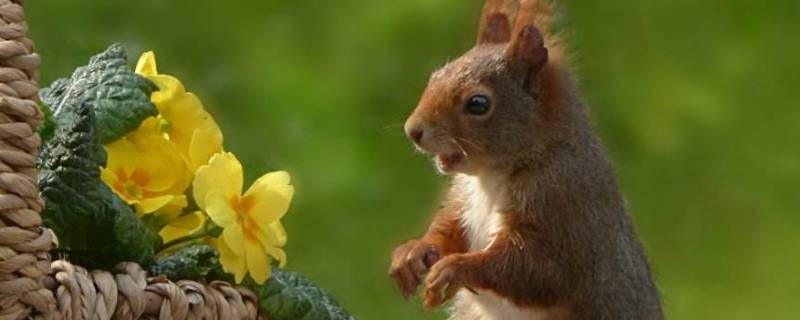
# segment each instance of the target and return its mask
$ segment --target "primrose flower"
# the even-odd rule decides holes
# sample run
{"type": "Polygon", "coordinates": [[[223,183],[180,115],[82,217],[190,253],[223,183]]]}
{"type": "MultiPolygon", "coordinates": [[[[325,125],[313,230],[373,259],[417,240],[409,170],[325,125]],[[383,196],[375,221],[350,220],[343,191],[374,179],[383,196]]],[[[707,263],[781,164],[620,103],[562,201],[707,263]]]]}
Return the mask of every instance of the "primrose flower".
{"type": "Polygon", "coordinates": [[[211,156],[222,151],[223,136],[219,127],[200,101],[194,94],[187,92],[181,83],[177,78],[167,75],[158,73],[154,52],[145,52],[140,58],[136,67],[136,72],[152,81],[159,87],[159,91],[153,92],[150,99],[156,106],[159,112],[157,117],[148,118],[142,123],[142,127],[166,135],[170,141],[174,142],[192,172],[196,172],[199,167],[208,163],[211,156]]]}
{"type": "Polygon", "coordinates": [[[169,220],[168,224],[162,228],[159,232],[160,237],[163,239],[164,243],[186,236],[200,230],[204,225],[207,218],[201,211],[194,211],[193,213],[178,216],[169,220]]]}
{"type": "Polygon", "coordinates": [[[282,171],[269,173],[257,179],[243,195],[243,173],[241,164],[232,153],[220,153],[213,156],[207,165],[203,166],[197,171],[194,183],[194,198],[200,208],[205,211],[215,224],[223,228],[222,236],[216,241],[224,271],[234,274],[237,283],[241,282],[248,272],[257,283],[261,284],[270,276],[270,257],[284,264],[286,257],[281,247],[286,243],[286,234],[280,220],[288,209],[294,192],[288,173],[282,171]]]}
{"type": "Polygon", "coordinates": [[[136,132],[104,146],[108,155],[107,166],[101,170],[101,179],[117,194],[127,203],[135,206],[137,213],[142,214],[152,213],[168,205],[176,206],[182,208],[187,205],[187,200],[184,194],[191,182],[191,176],[185,163],[176,151],[174,144],[160,136],[136,132]]]}

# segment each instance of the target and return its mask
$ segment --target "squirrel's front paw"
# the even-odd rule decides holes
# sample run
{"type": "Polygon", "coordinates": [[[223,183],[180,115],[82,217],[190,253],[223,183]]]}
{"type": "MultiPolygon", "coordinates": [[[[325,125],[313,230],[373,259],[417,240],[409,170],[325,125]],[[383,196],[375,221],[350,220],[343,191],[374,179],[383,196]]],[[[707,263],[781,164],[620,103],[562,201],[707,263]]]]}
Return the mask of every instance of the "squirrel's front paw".
{"type": "Polygon", "coordinates": [[[454,296],[459,289],[471,287],[469,282],[471,271],[468,261],[467,255],[460,254],[447,257],[434,264],[426,279],[426,287],[424,295],[424,309],[429,310],[438,307],[454,296]]]}
{"type": "Polygon", "coordinates": [[[392,262],[389,270],[389,274],[396,282],[403,296],[406,298],[415,292],[425,274],[431,266],[439,260],[440,254],[436,246],[423,240],[411,240],[400,246],[396,249],[392,255],[392,262]]]}

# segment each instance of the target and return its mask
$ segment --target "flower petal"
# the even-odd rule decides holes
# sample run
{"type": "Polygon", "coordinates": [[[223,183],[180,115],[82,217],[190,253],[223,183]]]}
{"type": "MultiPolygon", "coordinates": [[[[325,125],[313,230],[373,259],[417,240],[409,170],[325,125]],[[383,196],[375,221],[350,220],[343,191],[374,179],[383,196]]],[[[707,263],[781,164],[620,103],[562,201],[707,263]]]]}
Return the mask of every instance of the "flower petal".
{"type": "Polygon", "coordinates": [[[185,89],[179,79],[168,75],[156,75],[152,76],[147,76],[147,78],[154,82],[158,86],[159,90],[152,93],[151,96],[151,100],[156,106],[159,111],[159,113],[163,115],[172,114],[174,109],[174,102],[186,94],[185,89]]]}
{"type": "Polygon", "coordinates": [[[174,197],[172,201],[156,211],[157,214],[164,216],[170,221],[179,217],[183,213],[183,209],[188,206],[188,200],[186,195],[181,194],[174,197]]]}
{"type": "Polygon", "coordinates": [[[177,228],[167,225],[162,228],[158,233],[164,243],[170,242],[171,241],[182,237],[188,234],[187,230],[183,229],[177,228]]]}
{"type": "Polygon", "coordinates": [[[168,242],[195,232],[201,228],[205,222],[206,216],[200,211],[195,211],[194,213],[179,217],[170,221],[168,225],[165,226],[158,232],[164,242],[168,242]]]}
{"type": "Polygon", "coordinates": [[[220,255],[220,261],[223,267],[224,271],[234,274],[236,283],[241,283],[247,272],[246,262],[244,256],[239,256],[234,253],[222,238],[212,241],[212,242],[216,247],[220,255]]]}
{"type": "Polygon", "coordinates": [[[142,54],[139,59],[136,66],[135,71],[136,73],[141,75],[148,76],[156,75],[157,73],[156,59],[153,51],[149,51],[142,54]]]}
{"type": "Polygon", "coordinates": [[[112,185],[117,182],[118,179],[116,174],[112,171],[106,168],[101,168],[101,180],[102,180],[108,185],[112,185]]]}
{"type": "Polygon", "coordinates": [[[206,219],[206,216],[200,211],[196,211],[192,213],[184,215],[170,221],[169,221],[168,225],[176,228],[193,231],[197,229],[202,226],[206,219]]]}
{"type": "Polygon", "coordinates": [[[222,152],[223,137],[218,127],[214,128],[208,127],[206,128],[199,128],[195,130],[191,138],[188,153],[188,160],[190,169],[194,172],[200,167],[207,164],[213,155],[222,152]]]}
{"type": "Polygon", "coordinates": [[[162,196],[147,198],[140,200],[135,206],[137,213],[142,214],[147,214],[152,213],[170,203],[176,197],[173,195],[164,195],[162,196]]]}
{"type": "Polygon", "coordinates": [[[233,224],[223,229],[222,238],[228,246],[236,255],[241,256],[245,256],[245,237],[242,231],[242,228],[237,224],[233,224]]]}
{"type": "Polygon", "coordinates": [[[285,229],[280,221],[277,221],[269,225],[269,229],[270,233],[277,239],[276,246],[278,247],[282,247],[286,245],[287,239],[287,235],[285,229]]]}
{"type": "MultiPolygon", "coordinates": [[[[158,126],[159,120],[158,122],[158,117],[152,116],[154,117],[149,117],[142,121],[139,127],[134,131],[128,134],[127,137],[131,138],[130,137],[138,135],[156,135],[160,133],[158,126]]],[[[163,138],[168,139],[168,136],[163,138]]]]}
{"type": "Polygon", "coordinates": [[[283,217],[288,209],[294,194],[294,187],[290,185],[290,175],[284,171],[278,171],[266,174],[256,180],[244,195],[246,197],[252,197],[255,204],[250,211],[251,216],[260,224],[262,230],[268,230],[266,225],[283,217]]]}
{"type": "Polygon", "coordinates": [[[106,168],[116,173],[120,169],[129,174],[134,171],[136,164],[135,159],[140,156],[136,147],[132,142],[125,138],[122,138],[106,145],[104,147],[108,156],[106,168]]]}
{"type": "Polygon", "coordinates": [[[106,168],[115,173],[122,172],[126,177],[118,177],[135,183],[137,187],[150,193],[164,193],[171,190],[171,194],[182,194],[190,184],[189,172],[184,162],[180,156],[174,144],[167,140],[161,135],[152,133],[148,130],[137,129],[126,137],[113,142],[105,146],[108,155],[108,159],[106,168]]]}
{"type": "Polygon", "coordinates": [[[269,230],[268,225],[282,218],[288,210],[294,191],[292,186],[283,185],[281,186],[272,186],[269,188],[261,188],[246,195],[254,205],[246,212],[249,218],[253,219],[259,226],[261,230],[269,230]]]}
{"type": "Polygon", "coordinates": [[[276,186],[282,186],[289,185],[291,179],[289,173],[285,171],[278,171],[274,172],[271,172],[264,175],[257,179],[252,185],[248,191],[253,190],[257,190],[263,188],[268,188],[276,186]]]}
{"type": "MultiPolygon", "coordinates": [[[[206,164],[210,156],[222,150],[222,133],[212,116],[206,111],[201,101],[192,93],[186,91],[180,80],[172,76],[163,74],[157,74],[154,69],[145,76],[156,84],[160,90],[152,93],[151,100],[156,106],[159,111],[159,117],[170,125],[166,127],[157,127],[164,133],[169,135],[169,139],[177,145],[181,154],[194,173],[199,166],[206,164]],[[195,134],[196,130],[201,130],[201,140],[195,141],[195,134]]],[[[151,53],[150,58],[154,64],[154,58],[151,53]]],[[[151,123],[149,127],[153,127],[151,123]]]]}
{"type": "MultiPolygon", "coordinates": [[[[232,194],[223,194],[215,190],[209,193],[206,197],[204,203],[205,211],[215,224],[221,227],[226,228],[230,226],[236,225],[237,214],[234,208],[231,207],[229,200],[232,194]]],[[[195,202],[201,202],[196,199],[195,198],[195,202]]]]}
{"type": "Polygon", "coordinates": [[[179,147],[184,155],[188,157],[191,141],[195,130],[203,128],[212,130],[218,132],[221,136],[221,131],[211,115],[205,111],[202,103],[194,94],[182,92],[164,102],[160,108],[161,116],[167,120],[171,125],[169,132],[171,138],[179,147]]]}
{"type": "Polygon", "coordinates": [[[120,168],[116,169],[120,172],[114,172],[108,168],[101,168],[101,180],[118,196],[127,204],[132,205],[139,202],[139,200],[131,195],[125,190],[124,183],[120,182],[120,178],[125,178],[118,175],[126,175],[125,170],[120,168]]]}
{"type": "Polygon", "coordinates": [[[147,135],[131,135],[129,141],[136,147],[137,157],[126,160],[135,163],[136,167],[148,173],[148,182],[142,188],[152,192],[164,192],[172,189],[174,194],[183,193],[188,187],[191,181],[187,178],[190,174],[175,145],[161,135],[155,134],[147,135]]]}
{"type": "Polygon", "coordinates": [[[193,191],[195,200],[201,209],[206,209],[206,199],[212,190],[221,195],[227,195],[231,194],[240,195],[242,189],[243,171],[240,163],[232,153],[218,153],[212,157],[208,164],[199,168],[196,174],[193,191]]]}
{"type": "Polygon", "coordinates": [[[280,247],[286,245],[286,232],[280,222],[275,222],[269,226],[270,230],[264,230],[260,233],[256,234],[258,240],[267,252],[282,264],[286,264],[286,255],[280,247]]]}
{"type": "Polygon", "coordinates": [[[266,252],[262,247],[260,243],[255,239],[247,238],[245,245],[247,267],[253,280],[258,284],[263,284],[268,277],[270,271],[270,267],[266,252]]]}

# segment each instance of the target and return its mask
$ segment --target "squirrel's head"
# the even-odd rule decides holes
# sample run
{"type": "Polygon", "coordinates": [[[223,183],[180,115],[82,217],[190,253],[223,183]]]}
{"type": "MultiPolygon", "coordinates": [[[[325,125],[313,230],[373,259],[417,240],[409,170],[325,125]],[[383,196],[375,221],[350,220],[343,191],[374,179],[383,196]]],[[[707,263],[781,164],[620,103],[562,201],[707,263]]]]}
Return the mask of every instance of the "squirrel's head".
{"type": "MultiPolygon", "coordinates": [[[[541,151],[556,133],[553,118],[558,117],[550,106],[552,81],[548,66],[550,55],[543,33],[534,22],[535,11],[526,13],[522,7],[513,28],[509,14],[497,11],[508,8],[494,5],[490,1],[484,11],[477,44],[472,50],[433,73],[418,105],[405,124],[405,131],[419,150],[434,156],[437,166],[442,173],[458,172],[472,174],[510,165],[515,161],[527,161],[541,151]]],[[[501,2],[506,6],[510,1],[501,2]]]]}

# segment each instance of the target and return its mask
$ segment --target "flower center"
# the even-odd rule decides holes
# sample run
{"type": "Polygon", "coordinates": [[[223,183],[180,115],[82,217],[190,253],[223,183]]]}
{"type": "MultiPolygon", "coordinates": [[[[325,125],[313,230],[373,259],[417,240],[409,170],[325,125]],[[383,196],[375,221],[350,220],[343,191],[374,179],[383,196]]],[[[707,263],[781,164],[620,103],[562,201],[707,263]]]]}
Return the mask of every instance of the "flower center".
{"type": "Polygon", "coordinates": [[[243,197],[233,194],[229,200],[229,204],[237,214],[237,222],[241,227],[245,236],[253,240],[257,239],[256,235],[258,231],[258,227],[252,215],[251,209],[255,206],[255,199],[252,197],[243,197]]]}
{"type": "Polygon", "coordinates": [[[140,199],[143,197],[143,193],[141,188],[135,183],[131,181],[129,181],[124,184],[124,189],[127,195],[132,198],[136,199],[140,199]]]}
{"type": "Polygon", "coordinates": [[[140,200],[150,195],[144,188],[150,180],[149,176],[146,171],[138,168],[133,171],[129,176],[123,168],[118,168],[115,173],[117,177],[116,183],[114,183],[113,188],[125,198],[132,200],[140,200]]]}

